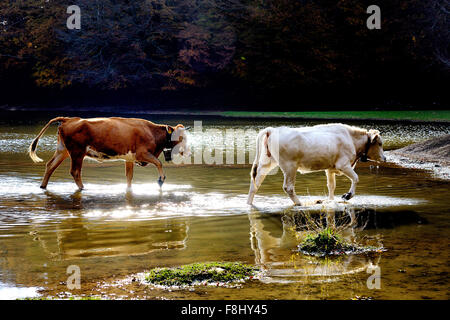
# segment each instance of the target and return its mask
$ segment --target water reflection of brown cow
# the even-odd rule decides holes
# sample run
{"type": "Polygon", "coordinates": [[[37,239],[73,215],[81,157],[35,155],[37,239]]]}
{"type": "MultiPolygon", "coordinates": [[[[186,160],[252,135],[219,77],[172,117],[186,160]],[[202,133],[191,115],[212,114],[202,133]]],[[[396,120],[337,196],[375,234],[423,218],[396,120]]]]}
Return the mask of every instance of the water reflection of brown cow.
{"type": "Polygon", "coordinates": [[[157,168],[160,174],[158,182],[161,187],[165,179],[161,163],[158,157],[164,149],[173,149],[172,154],[189,154],[184,126],[180,124],[174,127],[167,125],[159,125],[143,119],[129,118],[93,118],[89,119],[62,117],[58,117],[49,121],[29,147],[29,155],[34,162],[43,162],[36,154],[36,148],[39,139],[53,122],[59,122],[57,148],[55,154],[46,164],[46,171],[41,186],[45,189],[52,174],[55,170],[67,157],[71,157],[71,174],[80,190],[84,188],[81,178],[82,160],[87,157],[100,161],[117,160],[126,160],[126,173],[128,187],[131,187],[134,163],[144,166],[152,162],[157,168]]]}

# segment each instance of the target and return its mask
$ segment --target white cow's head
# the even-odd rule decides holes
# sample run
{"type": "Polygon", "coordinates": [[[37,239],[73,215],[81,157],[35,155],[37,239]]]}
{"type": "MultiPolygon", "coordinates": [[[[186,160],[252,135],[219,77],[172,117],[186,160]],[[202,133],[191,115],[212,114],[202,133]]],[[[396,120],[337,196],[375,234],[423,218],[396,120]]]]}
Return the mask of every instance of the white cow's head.
{"type": "Polygon", "coordinates": [[[383,143],[382,139],[378,130],[372,130],[374,129],[370,130],[369,130],[368,134],[369,138],[369,144],[367,152],[367,158],[368,158],[375,161],[386,161],[386,157],[384,156],[383,149],[383,143]]]}
{"type": "Polygon", "coordinates": [[[179,154],[183,156],[189,157],[191,155],[190,148],[188,143],[188,139],[187,130],[190,128],[185,128],[182,124],[178,124],[178,125],[174,127],[169,127],[168,125],[168,131],[171,135],[171,140],[174,144],[173,150],[172,151],[172,155],[176,155],[179,154]]]}

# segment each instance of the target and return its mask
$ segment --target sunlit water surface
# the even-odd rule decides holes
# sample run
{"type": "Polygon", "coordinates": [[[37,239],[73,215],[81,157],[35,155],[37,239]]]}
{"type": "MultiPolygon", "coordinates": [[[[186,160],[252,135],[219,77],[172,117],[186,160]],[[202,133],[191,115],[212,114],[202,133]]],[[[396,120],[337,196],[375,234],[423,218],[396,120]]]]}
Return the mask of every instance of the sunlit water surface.
{"type": "MultiPolygon", "coordinates": [[[[389,163],[378,166],[359,163],[356,170],[360,178],[356,197],[345,203],[338,196],[348,191],[349,181],[343,177],[337,177],[336,201],[316,202],[327,198],[326,176],[321,172],[297,176],[296,190],[304,206],[295,208],[283,192],[281,171],[267,177],[255,199],[253,208],[245,204],[249,181],[249,165],[213,166],[206,165],[166,166],[167,179],[161,190],[157,184],[157,171],[152,167],[136,168],[133,189],[126,191],[123,162],[101,164],[85,161],[83,179],[86,189],[79,193],[70,175],[68,160],[55,172],[46,191],[38,188],[46,164],[33,164],[26,152],[31,141],[51,116],[21,118],[8,114],[0,123],[0,298],[18,298],[34,296],[38,292],[54,295],[63,291],[78,294],[103,294],[111,297],[221,299],[349,299],[358,296],[367,296],[379,299],[407,298],[428,298],[449,299],[448,271],[449,183],[420,170],[403,169],[389,163]],[[194,290],[163,291],[120,280],[157,266],[169,266],[208,261],[238,261],[257,265],[265,271],[261,279],[250,281],[240,289],[222,288],[202,288],[194,290]],[[321,215],[338,213],[372,214],[366,229],[350,229],[347,236],[372,245],[382,246],[386,251],[374,254],[346,256],[325,260],[307,256],[296,251],[299,239],[294,220],[299,214],[321,215]],[[80,266],[83,289],[70,291],[67,287],[67,268],[71,265],[80,266]],[[374,267],[381,271],[381,289],[370,289],[366,283],[374,267]]],[[[448,125],[358,123],[362,127],[379,129],[384,136],[386,148],[390,149],[450,132],[448,125]]],[[[203,129],[218,129],[223,133],[228,129],[258,130],[269,125],[303,126],[316,123],[288,121],[280,122],[236,120],[158,118],[155,122],[192,125],[193,120],[203,120],[203,129]]],[[[39,141],[38,156],[49,160],[55,148],[55,126],[39,141]]],[[[194,148],[216,146],[226,150],[227,144],[204,133],[197,133],[190,136],[194,148]]]]}

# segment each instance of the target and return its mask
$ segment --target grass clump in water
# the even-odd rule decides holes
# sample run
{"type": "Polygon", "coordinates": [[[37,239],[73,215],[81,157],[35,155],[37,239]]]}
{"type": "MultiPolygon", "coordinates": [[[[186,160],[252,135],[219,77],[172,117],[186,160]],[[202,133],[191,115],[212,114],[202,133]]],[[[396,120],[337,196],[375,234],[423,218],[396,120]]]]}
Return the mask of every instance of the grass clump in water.
{"type": "Polygon", "coordinates": [[[149,271],[145,276],[145,281],[155,285],[166,286],[191,286],[197,284],[227,283],[249,279],[256,275],[258,269],[252,266],[239,263],[221,262],[215,262],[211,263],[197,263],[174,268],[156,268],[149,271]]]}
{"type": "Polygon", "coordinates": [[[371,246],[359,246],[348,242],[341,237],[335,229],[327,227],[317,232],[308,234],[298,246],[300,251],[305,254],[316,256],[343,255],[341,254],[356,254],[373,251],[378,251],[382,249],[371,246]]]}
{"type": "Polygon", "coordinates": [[[353,247],[339,236],[336,231],[330,228],[326,228],[318,232],[311,234],[307,234],[303,241],[299,245],[299,250],[306,254],[323,256],[343,253],[353,247]]]}

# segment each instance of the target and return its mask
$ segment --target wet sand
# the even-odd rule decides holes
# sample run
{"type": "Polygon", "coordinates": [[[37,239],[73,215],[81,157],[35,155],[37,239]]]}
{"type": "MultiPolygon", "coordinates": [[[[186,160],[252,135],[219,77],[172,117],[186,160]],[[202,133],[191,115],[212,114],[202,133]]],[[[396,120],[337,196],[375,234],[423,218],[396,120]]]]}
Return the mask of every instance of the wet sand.
{"type": "Polygon", "coordinates": [[[450,179],[450,135],[446,135],[434,138],[421,142],[414,143],[399,149],[390,151],[386,153],[389,162],[393,162],[403,167],[420,169],[432,171],[435,176],[445,179],[450,179]]]}

